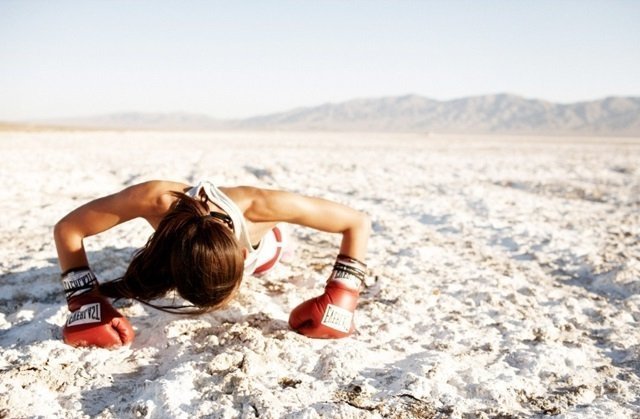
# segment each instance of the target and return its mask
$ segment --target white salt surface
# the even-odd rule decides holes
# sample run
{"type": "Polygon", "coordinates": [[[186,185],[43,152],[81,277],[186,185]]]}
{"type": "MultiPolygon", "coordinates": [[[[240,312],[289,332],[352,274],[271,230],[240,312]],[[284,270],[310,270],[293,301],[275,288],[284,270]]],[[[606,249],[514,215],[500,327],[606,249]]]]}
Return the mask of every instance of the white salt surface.
{"type": "MultiPolygon", "coordinates": [[[[640,141],[636,139],[605,139],[294,133],[43,133],[0,133],[0,195],[0,417],[301,418],[531,417],[553,415],[569,418],[638,418],[640,408],[640,141]],[[116,304],[135,326],[137,337],[132,346],[115,350],[70,348],[61,342],[61,328],[67,315],[52,238],[52,226],[61,216],[86,201],[152,178],[195,182],[204,176],[223,186],[246,184],[287,189],[343,202],[370,213],[374,224],[368,260],[371,270],[357,313],[358,334],[343,340],[310,340],[287,329],[288,312],[301,301],[320,293],[336,253],[340,237],[294,226],[288,231],[295,246],[289,261],[265,278],[246,277],[239,297],[225,310],[201,316],[183,317],[162,313],[128,300],[116,304]]],[[[93,267],[102,281],[122,275],[133,251],[144,243],[151,231],[143,221],[134,221],[84,241],[93,267]]]]}

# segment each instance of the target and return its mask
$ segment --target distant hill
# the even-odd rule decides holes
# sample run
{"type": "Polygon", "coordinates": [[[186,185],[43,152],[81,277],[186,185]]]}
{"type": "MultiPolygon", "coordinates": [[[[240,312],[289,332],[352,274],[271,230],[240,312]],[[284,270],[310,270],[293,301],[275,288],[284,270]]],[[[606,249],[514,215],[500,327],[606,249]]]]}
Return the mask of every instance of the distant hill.
{"type": "Polygon", "coordinates": [[[237,122],[237,127],[258,129],[349,130],[380,131],[439,132],[519,134],[580,134],[603,135],[640,135],[640,98],[615,97],[594,101],[569,104],[560,104],[539,100],[527,99],[513,95],[502,94],[463,98],[449,101],[437,101],[415,95],[374,99],[359,99],[341,103],[296,109],[286,112],[245,119],[237,122]]]}
{"type": "Polygon", "coordinates": [[[640,97],[612,97],[598,100],[568,104],[562,104],[505,94],[462,98],[446,101],[438,101],[415,95],[355,100],[294,109],[289,111],[235,120],[222,120],[203,115],[183,113],[155,114],[132,112],[85,118],[40,121],[44,124],[84,128],[113,129],[204,130],[250,129],[255,130],[316,130],[461,133],[561,135],[605,135],[640,136],[640,97]]]}
{"type": "Polygon", "coordinates": [[[66,126],[80,128],[107,129],[140,130],[214,130],[219,129],[228,123],[202,114],[180,113],[155,113],[133,112],[123,112],[118,113],[89,117],[69,118],[38,121],[34,122],[49,125],[66,126]]]}
{"type": "Polygon", "coordinates": [[[18,131],[23,132],[29,132],[52,131],[66,131],[73,130],[75,128],[58,125],[48,125],[40,124],[24,123],[4,122],[0,122],[0,132],[14,132],[18,131]]]}

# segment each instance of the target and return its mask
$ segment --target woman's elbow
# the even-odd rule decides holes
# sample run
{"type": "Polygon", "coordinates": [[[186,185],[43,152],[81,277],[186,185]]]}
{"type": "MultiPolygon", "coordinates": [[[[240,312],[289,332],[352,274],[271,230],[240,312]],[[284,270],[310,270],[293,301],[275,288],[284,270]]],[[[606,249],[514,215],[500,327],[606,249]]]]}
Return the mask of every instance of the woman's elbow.
{"type": "Polygon", "coordinates": [[[54,239],[58,238],[62,234],[64,227],[64,221],[65,220],[61,219],[54,224],[53,229],[53,233],[54,239]]]}
{"type": "Polygon", "coordinates": [[[54,225],[53,230],[53,236],[55,241],[57,242],[65,237],[70,235],[73,231],[72,225],[64,218],[62,218],[54,225]]]}
{"type": "Polygon", "coordinates": [[[366,213],[359,211],[358,222],[358,227],[367,237],[371,234],[372,224],[371,217],[366,213]]]}

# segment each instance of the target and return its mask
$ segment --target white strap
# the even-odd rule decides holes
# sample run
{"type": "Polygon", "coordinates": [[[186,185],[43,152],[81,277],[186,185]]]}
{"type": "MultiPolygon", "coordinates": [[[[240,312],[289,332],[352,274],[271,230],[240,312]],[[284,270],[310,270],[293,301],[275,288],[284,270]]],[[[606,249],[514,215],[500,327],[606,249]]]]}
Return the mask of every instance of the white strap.
{"type": "Polygon", "coordinates": [[[200,182],[187,193],[194,198],[200,194],[200,191],[204,191],[208,199],[216,205],[223,209],[232,219],[234,227],[234,233],[241,246],[247,249],[249,254],[245,261],[245,265],[244,269],[245,273],[252,273],[256,266],[256,249],[253,248],[246,223],[242,212],[236,204],[227,196],[214,185],[210,182],[205,180],[200,182]]]}

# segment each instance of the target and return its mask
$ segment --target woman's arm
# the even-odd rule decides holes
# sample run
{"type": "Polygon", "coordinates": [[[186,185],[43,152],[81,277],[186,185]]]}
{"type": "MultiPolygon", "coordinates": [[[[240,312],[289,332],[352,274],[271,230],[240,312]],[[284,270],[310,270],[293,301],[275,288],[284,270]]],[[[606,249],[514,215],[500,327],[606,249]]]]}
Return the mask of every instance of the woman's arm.
{"type": "Polygon", "coordinates": [[[181,185],[162,181],[151,181],[129,187],[117,193],[94,200],[77,208],[58,221],[54,228],[54,236],[60,267],[63,272],[76,267],[89,266],[83,243],[84,238],[107,230],[117,225],[139,217],[150,219],[160,216],[167,211],[171,203],[171,196],[166,192],[181,185]]]}
{"type": "Polygon", "coordinates": [[[370,230],[370,219],[366,214],[344,205],[321,198],[310,197],[290,192],[248,187],[242,187],[242,193],[249,197],[250,204],[245,212],[245,217],[254,222],[279,221],[302,225],[322,231],[342,234],[340,253],[364,261],[370,230]]]}

